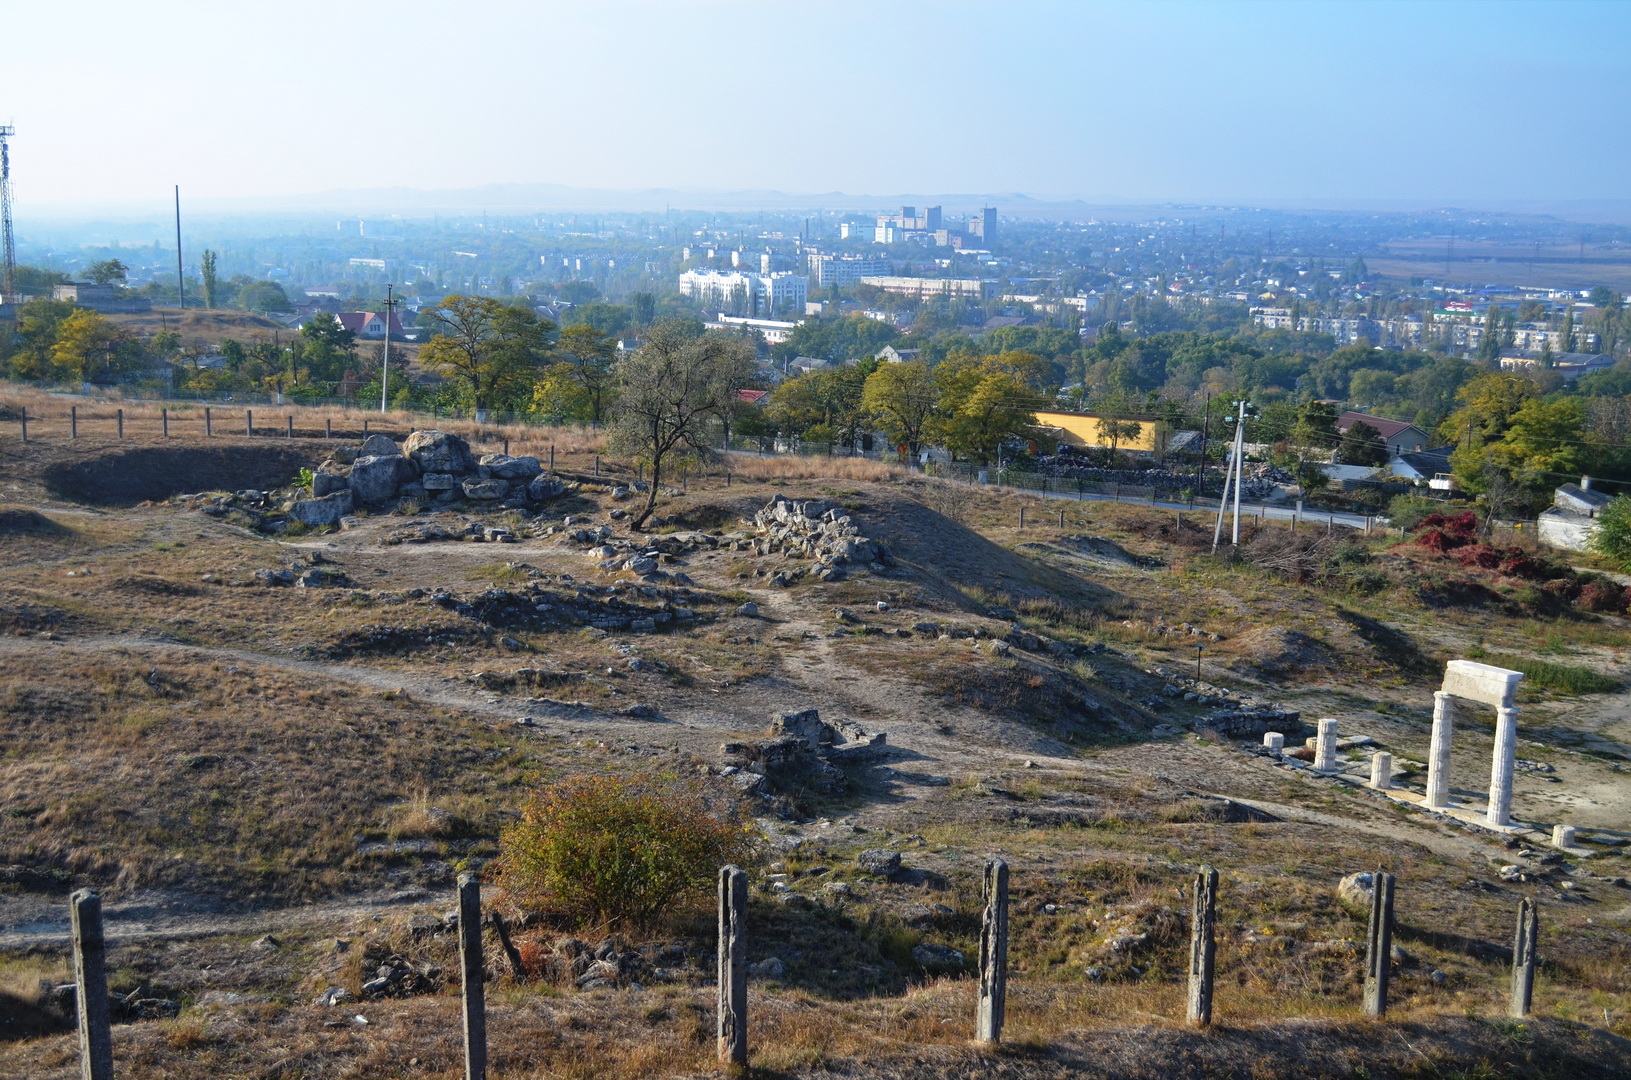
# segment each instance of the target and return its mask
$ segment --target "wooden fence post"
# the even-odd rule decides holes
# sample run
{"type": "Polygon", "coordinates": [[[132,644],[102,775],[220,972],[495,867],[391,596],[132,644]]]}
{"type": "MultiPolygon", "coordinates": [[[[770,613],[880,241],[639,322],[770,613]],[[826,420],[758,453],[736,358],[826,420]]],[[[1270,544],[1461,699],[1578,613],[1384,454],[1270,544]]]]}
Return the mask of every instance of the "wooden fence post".
{"type": "Polygon", "coordinates": [[[503,438],[503,452],[505,456],[509,456],[510,450],[510,441],[508,437],[503,438]]]}
{"type": "Polygon", "coordinates": [[[1514,942],[1511,995],[1509,1012],[1512,1017],[1521,1019],[1527,1016],[1531,1008],[1536,962],[1536,942],[1538,934],[1538,907],[1533,900],[1524,897],[1519,906],[1516,933],[1514,942]]]}
{"type": "Polygon", "coordinates": [[[555,448],[554,444],[551,444],[549,450],[549,471],[553,474],[555,470],[555,448]]]}
{"type": "Polygon", "coordinates": [[[212,436],[212,428],[211,409],[206,406],[205,411],[206,437],[212,436]]]}
{"type": "Polygon", "coordinates": [[[484,1080],[486,1075],[487,1053],[484,1000],[484,961],[479,880],[474,874],[464,873],[458,877],[459,923],[466,1080],[484,1080]]]}
{"type": "Polygon", "coordinates": [[[20,411],[21,419],[21,429],[22,441],[25,445],[28,441],[27,423],[28,421],[26,406],[22,406],[20,411]]]}
{"type": "Polygon", "coordinates": [[[168,425],[168,412],[167,408],[161,408],[161,413],[162,433],[164,438],[169,438],[168,425]]]}
{"type": "Polygon", "coordinates": [[[286,417],[286,437],[290,439],[294,438],[294,428],[292,414],[286,417]]]}
{"type": "Polygon", "coordinates": [[[365,440],[369,435],[369,421],[366,417],[363,422],[363,436],[365,440]]]}
{"type": "Polygon", "coordinates": [[[719,890],[717,1051],[720,1062],[745,1066],[747,1062],[747,1003],[745,937],[744,931],[747,901],[747,876],[735,865],[727,865],[720,870],[719,890]]]}
{"type": "Polygon", "coordinates": [[[124,418],[123,409],[121,408],[116,410],[116,429],[118,438],[123,440],[124,434],[124,418]]]}
{"type": "Polygon", "coordinates": [[[252,437],[253,435],[252,410],[246,409],[246,436],[252,437]]]}
{"type": "Polygon", "coordinates": [[[77,406],[70,406],[70,432],[71,438],[77,439],[77,406]]]}
{"type": "Polygon", "coordinates": [[[1061,509],[1059,512],[1059,527],[1062,531],[1065,527],[1065,512],[1061,509]]]}
{"type": "Polygon", "coordinates": [[[1216,946],[1215,939],[1216,899],[1218,872],[1206,865],[1197,876],[1193,884],[1193,900],[1187,1019],[1190,1023],[1205,1026],[1211,1024],[1216,946]]]}
{"type": "Polygon", "coordinates": [[[83,1080],[112,1080],[113,1068],[108,995],[105,967],[105,946],[99,894],[95,890],[83,889],[72,894],[70,901],[73,956],[82,1076],[83,1080]]]}
{"type": "Polygon", "coordinates": [[[1019,528],[1023,529],[1025,526],[1025,511],[1023,505],[1019,509],[1019,528]]]}
{"type": "Polygon", "coordinates": [[[1373,876],[1372,903],[1368,927],[1365,982],[1364,987],[1364,1008],[1367,1015],[1377,1017],[1385,1016],[1391,964],[1391,937],[1392,933],[1395,878],[1379,868],[1373,876]]]}
{"type": "Polygon", "coordinates": [[[992,858],[986,862],[983,885],[984,906],[979,943],[979,976],[976,1041],[993,1045],[1000,1042],[1005,1015],[1008,934],[1008,893],[1009,871],[1004,859],[992,858]]]}
{"type": "Polygon", "coordinates": [[[331,418],[325,418],[325,439],[332,439],[332,422],[331,418]]]}

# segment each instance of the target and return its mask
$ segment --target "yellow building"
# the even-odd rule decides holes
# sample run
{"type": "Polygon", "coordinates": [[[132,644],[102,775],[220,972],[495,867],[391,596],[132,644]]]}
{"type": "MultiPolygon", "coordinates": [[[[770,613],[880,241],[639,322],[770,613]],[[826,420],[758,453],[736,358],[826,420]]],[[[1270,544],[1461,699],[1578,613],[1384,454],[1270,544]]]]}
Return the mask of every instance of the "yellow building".
{"type": "MultiPolygon", "coordinates": [[[[1111,419],[1086,413],[1045,411],[1035,413],[1038,426],[1057,430],[1060,444],[1081,448],[1108,448],[1112,443],[1107,426],[1111,419]]],[[[1125,417],[1114,419],[1122,427],[1119,437],[1113,440],[1118,450],[1156,452],[1163,425],[1159,419],[1151,417],[1125,417]],[[1136,424],[1137,434],[1131,433],[1136,424]]]]}

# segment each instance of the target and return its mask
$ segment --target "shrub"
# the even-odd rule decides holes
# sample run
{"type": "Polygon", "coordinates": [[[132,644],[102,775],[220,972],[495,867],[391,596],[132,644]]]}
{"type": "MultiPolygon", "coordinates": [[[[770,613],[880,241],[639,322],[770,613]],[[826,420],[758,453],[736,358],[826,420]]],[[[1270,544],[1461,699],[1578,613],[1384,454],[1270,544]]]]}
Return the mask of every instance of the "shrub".
{"type": "Polygon", "coordinates": [[[1620,495],[1613,498],[1598,516],[1598,528],[1592,537],[1591,546],[1595,552],[1609,559],[1623,569],[1631,569],[1631,497],[1620,495]]]}
{"type": "Polygon", "coordinates": [[[721,865],[746,860],[752,851],[748,833],[734,817],[715,808],[700,787],[631,777],[578,775],[550,783],[533,794],[523,808],[521,818],[501,834],[498,879],[511,899],[524,908],[554,913],[575,927],[622,925],[643,928],[706,897],[721,865]]]}
{"type": "Polygon", "coordinates": [[[1414,532],[1426,517],[1440,512],[1443,508],[1443,503],[1438,500],[1411,494],[1400,494],[1392,498],[1388,505],[1388,515],[1390,524],[1397,528],[1403,527],[1407,532],[1414,532]]]}
{"type": "Polygon", "coordinates": [[[1478,520],[1475,513],[1469,511],[1452,516],[1436,513],[1427,516],[1421,520],[1415,542],[1419,545],[1435,552],[1442,553],[1474,542],[1478,528],[1478,520]]]}

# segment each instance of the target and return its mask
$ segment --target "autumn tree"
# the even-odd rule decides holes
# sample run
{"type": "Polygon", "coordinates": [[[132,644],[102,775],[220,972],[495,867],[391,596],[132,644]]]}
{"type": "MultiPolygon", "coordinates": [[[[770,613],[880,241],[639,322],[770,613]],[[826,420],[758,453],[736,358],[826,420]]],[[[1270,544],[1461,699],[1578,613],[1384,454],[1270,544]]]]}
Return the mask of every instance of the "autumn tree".
{"type": "Polygon", "coordinates": [[[495,298],[454,295],[444,299],[432,312],[435,335],[420,349],[420,361],[456,383],[479,417],[495,405],[531,394],[534,376],[549,351],[555,324],[525,307],[505,304],[495,298]]]}
{"type": "Polygon", "coordinates": [[[977,356],[966,353],[953,354],[934,369],[935,380],[941,391],[941,414],[934,428],[949,450],[987,464],[996,458],[1003,441],[1027,435],[1035,423],[1036,410],[1047,407],[1048,399],[1034,389],[1030,380],[1037,377],[1041,359],[1026,353],[1011,352],[992,356],[977,356]]]}
{"type": "Polygon", "coordinates": [[[733,391],[733,377],[743,364],[755,361],[745,344],[718,335],[698,334],[691,324],[667,319],[652,326],[646,342],[619,364],[619,396],[614,409],[613,446],[650,464],[650,485],[647,500],[630,527],[639,532],[654,511],[666,470],[675,455],[688,451],[707,456],[712,432],[733,391]]]}
{"type": "Polygon", "coordinates": [[[140,352],[140,347],[127,332],[96,312],[86,309],[76,309],[56,327],[56,336],[49,353],[51,365],[60,376],[75,382],[87,382],[99,375],[113,374],[140,352]]]}
{"type": "Polygon", "coordinates": [[[938,414],[941,392],[928,365],[917,359],[896,363],[882,363],[865,381],[860,408],[880,426],[894,445],[904,447],[909,457],[917,454],[927,430],[938,414]]]}

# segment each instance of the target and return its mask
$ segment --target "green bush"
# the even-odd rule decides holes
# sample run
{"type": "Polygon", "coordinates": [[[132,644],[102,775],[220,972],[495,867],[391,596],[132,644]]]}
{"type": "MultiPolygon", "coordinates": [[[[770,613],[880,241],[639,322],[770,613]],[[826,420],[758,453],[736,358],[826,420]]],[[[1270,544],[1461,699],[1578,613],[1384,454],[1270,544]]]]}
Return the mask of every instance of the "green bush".
{"type": "Polygon", "coordinates": [[[1614,497],[1598,516],[1599,526],[1592,539],[1592,547],[1595,552],[1609,559],[1623,569],[1631,569],[1631,497],[1620,495],[1614,497]]]}
{"type": "Polygon", "coordinates": [[[1388,514],[1390,525],[1395,528],[1403,527],[1407,532],[1414,532],[1428,515],[1447,512],[1450,508],[1442,501],[1412,494],[1401,494],[1392,498],[1388,505],[1388,514]]]}
{"type": "Polygon", "coordinates": [[[664,916],[693,908],[708,896],[722,864],[746,861],[753,852],[750,834],[733,816],[716,809],[698,786],[658,782],[633,777],[577,775],[550,783],[529,798],[519,821],[502,832],[498,879],[511,899],[525,909],[553,913],[574,927],[651,927],[664,916]]]}

